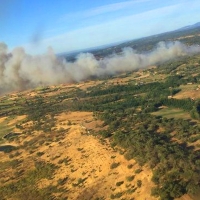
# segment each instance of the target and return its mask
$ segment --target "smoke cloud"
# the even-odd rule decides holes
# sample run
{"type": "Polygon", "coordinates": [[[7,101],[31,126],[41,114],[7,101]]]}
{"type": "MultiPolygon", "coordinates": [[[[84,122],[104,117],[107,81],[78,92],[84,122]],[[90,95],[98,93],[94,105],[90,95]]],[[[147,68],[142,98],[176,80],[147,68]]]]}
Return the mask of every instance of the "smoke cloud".
{"type": "Polygon", "coordinates": [[[189,55],[200,52],[200,47],[195,45],[189,47],[179,42],[170,42],[168,43],[160,42],[154,50],[150,52],[141,54],[138,53],[131,48],[125,48],[120,55],[114,54],[101,60],[96,60],[93,54],[87,53],[82,53],[78,55],[77,59],[74,63],[68,62],[64,59],[57,58],[52,49],[50,47],[45,55],[34,56],[27,54],[23,48],[16,48],[9,54],[6,44],[0,42],[0,93],[23,90],[36,87],[38,86],[53,85],[64,83],[78,82],[87,79],[92,76],[100,76],[124,72],[146,67],[182,56],[189,55]]]}

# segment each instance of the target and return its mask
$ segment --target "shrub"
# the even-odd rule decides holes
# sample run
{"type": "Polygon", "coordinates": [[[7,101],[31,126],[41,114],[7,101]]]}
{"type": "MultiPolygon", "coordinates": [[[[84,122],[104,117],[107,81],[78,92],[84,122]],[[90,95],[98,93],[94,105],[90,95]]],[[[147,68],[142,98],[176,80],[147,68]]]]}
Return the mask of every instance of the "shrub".
{"type": "Polygon", "coordinates": [[[121,164],[119,163],[115,163],[115,162],[111,164],[110,169],[112,169],[116,168],[121,164]]]}
{"type": "Polygon", "coordinates": [[[125,178],[127,179],[126,180],[129,182],[133,181],[135,177],[136,176],[129,176],[125,178]]]}
{"type": "Polygon", "coordinates": [[[116,199],[121,197],[123,194],[122,192],[119,192],[115,194],[111,194],[110,198],[112,199],[116,199]]]}
{"type": "Polygon", "coordinates": [[[68,179],[68,177],[64,177],[66,178],[60,179],[58,181],[58,185],[64,185],[68,179]]]}
{"type": "Polygon", "coordinates": [[[117,186],[119,186],[123,184],[125,182],[123,181],[119,181],[121,182],[117,182],[116,185],[117,186]]]}
{"type": "Polygon", "coordinates": [[[137,182],[137,187],[141,188],[140,187],[142,186],[142,182],[143,181],[139,180],[137,182]]]}
{"type": "Polygon", "coordinates": [[[129,169],[130,169],[135,165],[131,164],[130,164],[126,167],[129,169]]]}
{"type": "Polygon", "coordinates": [[[142,169],[139,169],[135,170],[135,173],[138,174],[142,171],[142,169]]]}
{"type": "Polygon", "coordinates": [[[41,156],[44,155],[44,152],[37,152],[37,156],[41,156]]]}

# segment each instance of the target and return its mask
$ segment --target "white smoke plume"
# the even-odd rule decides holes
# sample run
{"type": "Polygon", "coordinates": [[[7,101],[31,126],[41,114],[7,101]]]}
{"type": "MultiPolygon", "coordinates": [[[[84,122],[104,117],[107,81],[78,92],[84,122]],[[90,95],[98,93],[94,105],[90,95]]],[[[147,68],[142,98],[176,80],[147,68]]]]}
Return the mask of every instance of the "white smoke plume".
{"type": "Polygon", "coordinates": [[[4,43],[0,43],[0,93],[19,90],[22,90],[39,86],[58,84],[63,83],[78,82],[87,79],[92,76],[99,76],[124,72],[146,67],[158,63],[173,59],[180,56],[189,55],[200,52],[200,47],[195,45],[189,47],[179,42],[171,42],[169,43],[159,42],[156,49],[148,53],[141,54],[137,53],[131,48],[125,48],[121,54],[119,55],[114,54],[99,61],[90,53],[79,54],[76,61],[73,63],[68,62],[64,59],[57,58],[52,49],[48,49],[46,54],[38,56],[33,56],[26,53],[23,48],[16,48],[10,53],[8,53],[7,47],[4,43]]]}

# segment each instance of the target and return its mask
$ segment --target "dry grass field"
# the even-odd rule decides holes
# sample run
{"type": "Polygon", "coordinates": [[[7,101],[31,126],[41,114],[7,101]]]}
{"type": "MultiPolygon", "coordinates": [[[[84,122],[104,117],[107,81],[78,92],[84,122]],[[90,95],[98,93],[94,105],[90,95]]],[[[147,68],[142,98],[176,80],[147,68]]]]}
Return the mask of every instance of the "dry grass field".
{"type": "MultiPolygon", "coordinates": [[[[62,198],[86,200],[99,198],[108,200],[113,198],[122,199],[154,200],[155,198],[151,197],[151,188],[153,184],[151,181],[152,172],[145,166],[141,168],[134,160],[127,161],[121,153],[115,149],[111,148],[108,141],[99,138],[91,134],[90,131],[94,131],[100,129],[102,122],[94,119],[92,113],[88,112],[72,112],[68,113],[63,113],[57,116],[57,121],[56,128],[61,133],[52,139],[53,135],[49,135],[49,144],[47,141],[43,141],[42,133],[36,132],[33,135],[21,138],[16,142],[9,143],[10,145],[21,146],[26,142],[30,141],[37,137],[37,140],[34,144],[35,148],[29,146],[23,149],[17,150],[18,154],[15,158],[11,158],[3,152],[0,152],[0,158],[2,163],[10,162],[16,158],[21,160],[23,164],[17,167],[17,171],[12,173],[14,174],[18,171],[23,171],[23,174],[30,169],[34,167],[34,163],[38,160],[53,164],[59,167],[58,168],[53,175],[53,178],[49,180],[45,178],[38,180],[37,187],[41,189],[50,186],[63,187],[63,192],[55,194],[58,198],[62,198]]],[[[0,170],[1,177],[0,182],[1,184],[11,182],[13,177],[8,174],[16,169],[4,168],[4,171],[0,170]]],[[[12,126],[20,120],[25,118],[25,116],[21,116],[8,122],[12,126]]],[[[4,118],[0,118],[1,123],[7,119],[4,118]]],[[[28,126],[26,123],[24,126],[28,126]]]]}

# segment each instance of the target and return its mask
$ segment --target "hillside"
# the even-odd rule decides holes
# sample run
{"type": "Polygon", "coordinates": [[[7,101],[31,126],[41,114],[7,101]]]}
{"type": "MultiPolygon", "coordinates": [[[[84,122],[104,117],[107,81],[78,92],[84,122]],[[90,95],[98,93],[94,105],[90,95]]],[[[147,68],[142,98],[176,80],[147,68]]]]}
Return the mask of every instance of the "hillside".
{"type": "Polygon", "coordinates": [[[199,28],[200,26],[200,22],[198,22],[192,25],[189,25],[181,28],[176,31],[178,31],[191,30],[189,29],[199,28]]]}
{"type": "Polygon", "coordinates": [[[187,56],[150,67],[146,69],[104,77],[75,84],[70,84],[45,87],[5,95],[0,98],[0,135],[1,139],[0,154],[0,191],[2,199],[36,200],[55,199],[121,199],[154,200],[158,199],[165,200],[175,199],[186,200],[199,200],[200,182],[199,176],[200,170],[200,126],[199,122],[200,116],[200,55],[187,56]]]}

